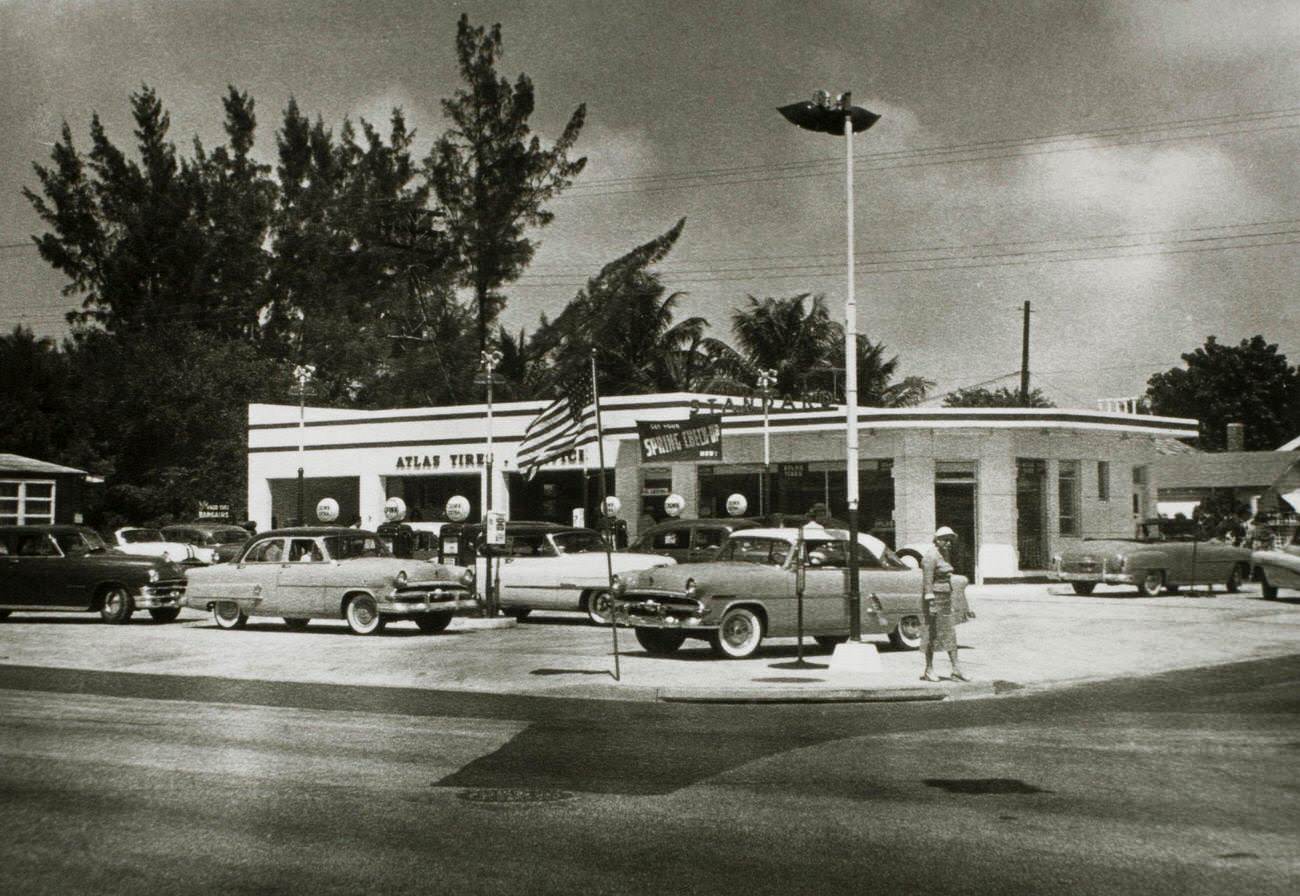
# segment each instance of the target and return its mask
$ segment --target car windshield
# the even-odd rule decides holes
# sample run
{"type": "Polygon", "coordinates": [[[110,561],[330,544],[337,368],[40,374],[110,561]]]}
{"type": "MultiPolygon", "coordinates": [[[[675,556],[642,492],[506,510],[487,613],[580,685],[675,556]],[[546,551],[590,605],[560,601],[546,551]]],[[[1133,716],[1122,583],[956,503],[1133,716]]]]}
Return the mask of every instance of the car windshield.
{"type": "Polygon", "coordinates": [[[323,540],[330,557],[335,560],[376,557],[389,557],[393,556],[390,550],[377,535],[367,533],[353,532],[352,533],[326,536],[323,540]]]}
{"type": "Polygon", "coordinates": [[[61,532],[53,536],[64,554],[74,553],[79,549],[87,552],[104,551],[108,550],[108,544],[95,532],[61,532]]]}
{"type": "Polygon", "coordinates": [[[791,549],[790,543],[782,539],[767,537],[739,536],[733,535],[724,545],[719,559],[723,561],[744,562],[762,565],[781,566],[785,564],[791,549]]]}
{"type": "Polygon", "coordinates": [[[601,552],[605,551],[605,544],[597,532],[564,532],[556,534],[552,538],[557,550],[562,554],[601,552]]]}
{"type": "Polygon", "coordinates": [[[161,532],[155,529],[130,529],[122,532],[121,535],[123,542],[130,544],[152,542],[160,542],[165,540],[161,532]]]}

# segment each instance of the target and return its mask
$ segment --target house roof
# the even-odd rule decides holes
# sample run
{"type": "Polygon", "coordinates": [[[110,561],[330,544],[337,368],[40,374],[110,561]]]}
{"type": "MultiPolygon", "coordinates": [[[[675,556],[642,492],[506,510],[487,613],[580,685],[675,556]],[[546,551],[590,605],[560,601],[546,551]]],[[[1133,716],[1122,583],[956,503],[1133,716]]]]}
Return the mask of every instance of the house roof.
{"type": "Polygon", "coordinates": [[[0,474],[40,474],[44,475],[61,474],[70,474],[87,475],[86,471],[17,455],[0,453],[0,474]]]}
{"type": "Polygon", "coordinates": [[[1247,451],[1170,455],[1157,458],[1152,464],[1152,472],[1158,487],[1164,489],[1269,487],[1297,460],[1294,454],[1278,451],[1247,451]]]}

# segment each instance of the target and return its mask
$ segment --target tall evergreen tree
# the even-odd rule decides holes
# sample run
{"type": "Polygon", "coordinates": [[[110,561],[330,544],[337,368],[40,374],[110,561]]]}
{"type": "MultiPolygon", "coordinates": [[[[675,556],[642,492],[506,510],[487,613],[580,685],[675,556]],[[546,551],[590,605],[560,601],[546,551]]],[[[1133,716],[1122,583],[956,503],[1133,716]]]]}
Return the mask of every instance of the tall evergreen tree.
{"type": "Polygon", "coordinates": [[[503,49],[500,24],[487,29],[471,26],[465,14],[458,22],[456,46],[461,75],[467,85],[441,104],[453,126],[436,141],[425,163],[426,176],[439,205],[460,265],[460,285],[472,290],[479,348],[486,345],[491,327],[506,301],[500,287],[516,279],[530,262],[537,247],[527,229],[544,227],[554,216],[544,205],[558,194],[585,168],[586,158],[569,159],[585,120],[585,106],[577,107],[554,145],[545,149],[527,124],[536,106],[532,81],[522,73],[513,85],[497,75],[496,66],[503,49]]]}

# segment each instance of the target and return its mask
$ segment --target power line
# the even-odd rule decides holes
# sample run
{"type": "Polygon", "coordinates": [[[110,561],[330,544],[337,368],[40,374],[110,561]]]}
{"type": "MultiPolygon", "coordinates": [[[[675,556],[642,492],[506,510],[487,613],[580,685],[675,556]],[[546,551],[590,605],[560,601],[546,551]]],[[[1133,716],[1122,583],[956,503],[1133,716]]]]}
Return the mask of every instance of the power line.
{"type": "MultiPolygon", "coordinates": [[[[1133,131],[1162,131],[1271,121],[1300,115],[1300,106],[1286,109],[1239,113],[1166,121],[1153,121],[1086,131],[941,145],[855,154],[855,163],[981,151],[1064,142],[1076,142],[1118,135],[1133,131]]],[[[718,176],[764,171],[780,171],[819,166],[839,166],[843,164],[843,156],[767,164],[699,169],[692,171],[652,175],[642,175],[589,179],[573,185],[573,189],[695,177],[718,176]]]]}

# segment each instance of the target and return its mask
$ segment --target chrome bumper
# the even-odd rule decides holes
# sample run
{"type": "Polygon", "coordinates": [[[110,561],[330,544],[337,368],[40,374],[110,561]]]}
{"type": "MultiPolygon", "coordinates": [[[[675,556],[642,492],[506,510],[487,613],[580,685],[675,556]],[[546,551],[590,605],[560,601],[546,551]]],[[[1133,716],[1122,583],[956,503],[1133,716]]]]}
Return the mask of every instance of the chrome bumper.
{"type": "Polygon", "coordinates": [[[185,585],[178,583],[160,582],[143,586],[138,594],[133,597],[132,601],[135,608],[140,609],[178,608],[184,607],[185,585]]]}
{"type": "Polygon", "coordinates": [[[707,609],[695,601],[691,601],[693,606],[685,605],[680,597],[671,602],[661,602],[652,597],[629,600],[621,598],[615,600],[613,611],[615,622],[622,626],[679,629],[716,628],[718,624],[706,622],[707,609]]]}
{"type": "Polygon", "coordinates": [[[1057,570],[1049,572],[1049,578],[1054,581],[1069,582],[1088,582],[1110,584],[1136,584],[1138,580],[1136,576],[1128,573],[1105,572],[1097,573],[1066,572],[1057,570]]]}
{"type": "Polygon", "coordinates": [[[433,588],[426,590],[410,590],[391,594],[385,599],[377,601],[377,607],[380,613],[386,615],[408,615],[451,612],[456,613],[474,611],[481,608],[479,601],[462,588],[433,588]]]}

